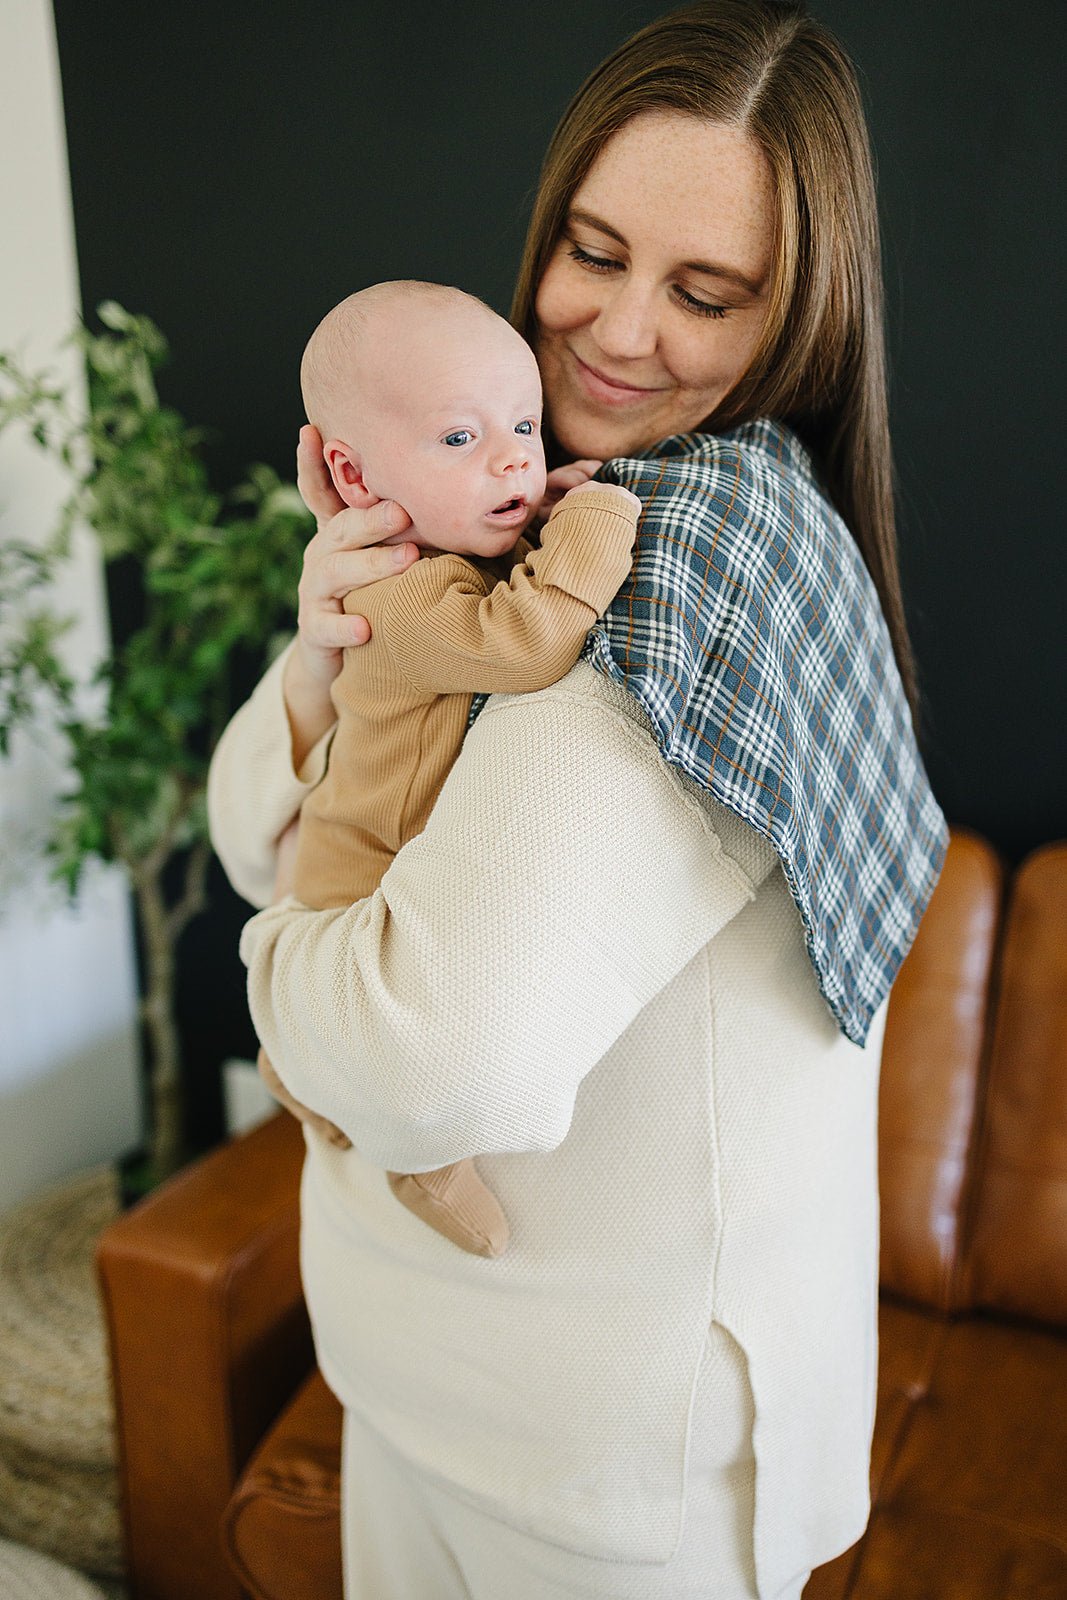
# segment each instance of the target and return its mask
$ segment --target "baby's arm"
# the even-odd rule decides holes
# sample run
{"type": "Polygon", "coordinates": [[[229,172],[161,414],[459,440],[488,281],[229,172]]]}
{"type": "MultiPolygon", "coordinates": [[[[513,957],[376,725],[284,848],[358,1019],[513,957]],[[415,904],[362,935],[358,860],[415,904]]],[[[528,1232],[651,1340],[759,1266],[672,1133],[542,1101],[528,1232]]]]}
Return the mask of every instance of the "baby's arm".
{"type": "Polygon", "coordinates": [[[486,594],[471,566],[458,558],[444,556],[419,563],[398,581],[384,620],[388,642],[401,669],[416,688],[436,693],[532,691],[554,683],[575,665],[590,628],[615,595],[629,571],[641,501],[621,486],[595,483],[574,488],[559,502],[543,531],[541,546],[513,568],[509,578],[486,594]]]}

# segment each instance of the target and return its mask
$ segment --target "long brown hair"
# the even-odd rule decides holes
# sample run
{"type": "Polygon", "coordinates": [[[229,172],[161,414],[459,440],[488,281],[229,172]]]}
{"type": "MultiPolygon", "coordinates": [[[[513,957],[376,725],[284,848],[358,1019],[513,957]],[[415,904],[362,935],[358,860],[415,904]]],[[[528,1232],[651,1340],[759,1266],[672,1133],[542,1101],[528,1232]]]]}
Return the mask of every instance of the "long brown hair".
{"type": "Polygon", "coordinates": [[[855,537],[880,598],[906,696],[917,721],[917,686],[899,579],[886,387],[882,278],[876,198],[869,142],[855,70],[836,39],[795,0],[705,0],[655,20],[616,49],[580,88],[553,136],[544,162],[512,307],[512,322],[536,346],[535,290],[562,231],[573,196],[608,139],[641,112],[670,110],[745,129],[767,155],[776,190],[775,261],[767,319],[750,367],[704,425],[715,432],[764,415],[792,425],[813,451],[829,494],[855,537]]]}

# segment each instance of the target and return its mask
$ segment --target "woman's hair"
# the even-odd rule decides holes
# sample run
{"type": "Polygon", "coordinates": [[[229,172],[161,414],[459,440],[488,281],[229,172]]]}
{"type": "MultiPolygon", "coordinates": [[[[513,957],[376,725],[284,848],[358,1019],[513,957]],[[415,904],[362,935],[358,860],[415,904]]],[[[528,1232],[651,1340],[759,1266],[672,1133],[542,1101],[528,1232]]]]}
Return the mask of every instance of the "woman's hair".
{"type": "Polygon", "coordinates": [[[513,324],[536,346],[535,295],[563,227],[572,198],[608,139],[642,112],[669,110],[745,129],[767,156],[777,196],[771,295],[765,327],[749,368],[704,424],[714,432],[765,415],[791,425],[814,452],[831,498],[850,527],[876,586],[913,716],[917,714],[916,676],[902,601],[897,553],[886,388],[882,282],[877,210],[869,141],[854,68],[835,38],[804,11],[802,0],[709,0],[672,12],[641,30],[615,50],[580,88],[553,136],[544,162],[512,308],[513,324]]]}

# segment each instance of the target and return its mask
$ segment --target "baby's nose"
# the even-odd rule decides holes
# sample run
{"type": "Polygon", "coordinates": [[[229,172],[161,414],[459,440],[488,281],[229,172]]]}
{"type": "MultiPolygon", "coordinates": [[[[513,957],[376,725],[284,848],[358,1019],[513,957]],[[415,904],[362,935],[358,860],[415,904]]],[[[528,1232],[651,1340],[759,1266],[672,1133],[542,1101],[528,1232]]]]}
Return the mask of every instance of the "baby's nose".
{"type": "Polygon", "coordinates": [[[526,470],[530,467],[531,453],[525,441],[517,437],[513,442],[498,453],[496,464],[496,470],[500,473],[506,473],[526,470]]]}

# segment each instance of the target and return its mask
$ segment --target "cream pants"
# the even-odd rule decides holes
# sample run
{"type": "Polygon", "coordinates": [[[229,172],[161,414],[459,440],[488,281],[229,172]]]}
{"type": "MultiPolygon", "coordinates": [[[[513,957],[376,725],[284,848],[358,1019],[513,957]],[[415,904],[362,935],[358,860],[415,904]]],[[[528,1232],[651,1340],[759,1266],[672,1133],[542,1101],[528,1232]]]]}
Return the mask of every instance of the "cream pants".
{"type": "MultiPolygon", "coordinates": [[[[725,1330],[711,1326],[695,1399],[685,1520],[680,1546],[666,1566],[618,1564],[576,1554],[520,1531],[452,1497],[397,1456],[351,1410],[345,1410],[342,1455],[342,1532],[345,1600],[752,1600],[757,1594],[752,1546],[755,1470],[751,1441],[753,1408],[743,1353],[725,1330]]],[[[798,1600],[808,1573],[773,1599],[798,1600]]]]}

